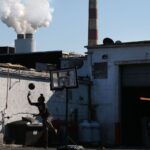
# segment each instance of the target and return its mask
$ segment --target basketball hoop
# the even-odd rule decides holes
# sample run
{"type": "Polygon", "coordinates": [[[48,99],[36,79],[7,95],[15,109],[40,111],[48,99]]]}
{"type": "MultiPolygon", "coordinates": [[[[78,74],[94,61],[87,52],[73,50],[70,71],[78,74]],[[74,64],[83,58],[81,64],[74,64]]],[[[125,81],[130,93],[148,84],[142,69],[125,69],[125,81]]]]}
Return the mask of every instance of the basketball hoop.
{"type": "Polygon", "coordinates": [[[68,89],[71,88],[77,88],[78,86],[77,77],[77,73],[76,68],[69,68],[65,69],[59,70],[54,70],[50,72],[50,84],[51,90],[59,90],[66,89],[66,110],[65,114],[66,124],[66,138],[65,147],[67,147],[68,141],[67,142],[68,134],[68,89]]]}
{"type": "Polygon", "coordinates": [[[68,69],[54,70],[50,71],[50,84],[51,90],[58,90],[66,88],[76,88],[78,86],[77,77],[77,73],[76,68],[66,68],[68,69]]]}

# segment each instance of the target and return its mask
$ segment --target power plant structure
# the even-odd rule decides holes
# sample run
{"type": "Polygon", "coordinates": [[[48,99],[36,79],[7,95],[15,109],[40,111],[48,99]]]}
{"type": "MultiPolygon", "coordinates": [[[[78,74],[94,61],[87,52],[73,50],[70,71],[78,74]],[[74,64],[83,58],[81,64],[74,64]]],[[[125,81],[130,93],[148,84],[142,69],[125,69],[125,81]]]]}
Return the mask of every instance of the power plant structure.
{"type": "MultiPolygon", "coordinates": [[[[98,7],[97,5],[98,1],[96,0],[89,0],[89,12],[88,29],[88,47],[92,47],[98,45],[98,7]]],[[[32,33],[27,33],[25,34],[17,34],[17,39],[15,41],[15,52],[18,53],[31,53],[36,51],[36,47],[35,40],[32,33]]]]}
{"type": "Polygon", "coordinates": [[[17,34],[17,39],[15,41],[15,49],[16,53],[28,53],[35,52],[36,48],[35,39],[33,38],[33,34],[31,33],[27,33],[25,34],[17,34]]]}

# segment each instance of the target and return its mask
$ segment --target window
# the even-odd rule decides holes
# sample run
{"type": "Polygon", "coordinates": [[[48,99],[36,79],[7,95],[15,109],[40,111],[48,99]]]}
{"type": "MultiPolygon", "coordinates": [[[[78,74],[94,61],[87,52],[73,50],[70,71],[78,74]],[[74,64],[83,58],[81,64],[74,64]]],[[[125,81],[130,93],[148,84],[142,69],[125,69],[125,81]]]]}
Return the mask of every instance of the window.
{"type": "Polygon", "coordinates": [[[99,63],[94,63],[93,68],[93,75],[94,79],[102,79],[107,78],[107,62],[103,62],[99,63]]]}

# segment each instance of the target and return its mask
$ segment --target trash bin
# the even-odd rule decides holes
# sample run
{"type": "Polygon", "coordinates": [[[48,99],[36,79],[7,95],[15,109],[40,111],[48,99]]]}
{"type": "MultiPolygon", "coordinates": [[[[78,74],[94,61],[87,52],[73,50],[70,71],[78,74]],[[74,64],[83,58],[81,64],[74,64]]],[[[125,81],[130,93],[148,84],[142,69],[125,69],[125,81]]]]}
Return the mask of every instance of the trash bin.
{"type": "Polygon", "coordinates": [[[101,144],[100,143],[100,126],[98,122],[96,121],[91,121],[91,135],[92,139],[91,140],[92,144],[97,145],[101,144]]]}
{"type": "Polygon", "coordinates": [[[81,122],[79,126],[79,141],[82,143],[87,144],[91,144],[98,145],[100,142],[100,126],[98,122],[96,121],[90,120],[92,121],[85,120],[81,122]]]}
{"type": "Polygon", "coordinates": [[[90,143],[91,141],[91,126],[89,121],[88,120],[84,120],[84,121],[80,123],[79,128],[79,141],[82,143],[90,143]]]}
{"type": "Polygon", "coordinates": [[[5,135],[4,139],[6,144],[24,144],[25,138],[26,123],[28,122],[24,121],[20,120],[22,121],[17,121],[10,123],[8,123],[5,127],[5,135]]]}
{"type": "Polygon", "coordinates": [[[13,122],[6,125],[6,129],[5,142],[7,144],[16,144],[30,146],[43,146],[43,140],[42,142],[43,136],[43,129],[42,124],[30,124],[30,123],[26,121],[21,120],[19,121],[13,122]]]}
{"type": "Polygon", "coordinates": [[[41,147],[42,146],[43,148],[44,144],[44,133],[43,128],[41,124],[30,124],[26,126],[25,137],[24,145],[29,146],[37,146],[41,147]]]}

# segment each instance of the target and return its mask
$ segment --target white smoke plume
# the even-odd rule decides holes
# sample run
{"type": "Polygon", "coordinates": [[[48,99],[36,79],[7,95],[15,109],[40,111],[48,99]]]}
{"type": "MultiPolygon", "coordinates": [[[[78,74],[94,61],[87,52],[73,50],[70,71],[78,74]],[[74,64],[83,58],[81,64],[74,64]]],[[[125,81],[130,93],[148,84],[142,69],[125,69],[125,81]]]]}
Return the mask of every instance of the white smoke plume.
{"type": "Polygon", "coordinates": [[[50,23],[52,19],[52,14],[53,10],[50,6],[50,4],[49,0],[0,0],[0,17],[1,21],[5,23],[8,27],[11,27],[15,29],[15,30],[18,34],[33,33],[39,28],[42,27],[47,27],[50,23]]]}

